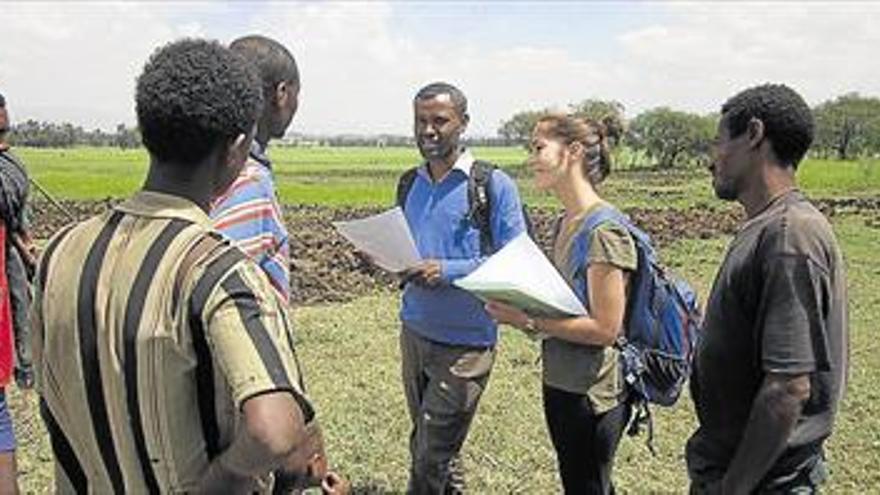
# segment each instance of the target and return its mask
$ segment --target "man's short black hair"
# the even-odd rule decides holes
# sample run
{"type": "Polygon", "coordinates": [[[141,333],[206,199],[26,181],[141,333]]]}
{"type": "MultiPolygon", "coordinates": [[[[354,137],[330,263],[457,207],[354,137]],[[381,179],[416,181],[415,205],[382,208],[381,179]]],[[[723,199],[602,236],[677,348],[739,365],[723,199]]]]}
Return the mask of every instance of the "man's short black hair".
{"type": "Polygon", "coordinates": [[[467,114],[467,99],[462,91],[456,87],[446,82],[434,82],[420,89],[415,96],[414,101],[428,100],[444,94],[449,96],[458,114],[463,117],[467,114]]]}
{"type": "Polygon", "coordinates": [[[1,92],[0,94],[0,108],[5,108],[6,102],[5,98],[1,92]]]}
{"type": "Polygon", "coordinates": [[[297,65],[293,56],[285,46],[270,38],[259,35],[250,35],[236,39],[230,45],[230,49],[239,54],[255,65],[261,76],[264,96],[268,98],[274,91],[278,84],[282,82],[290,82],[299,84],[299,74],[297,65]]]}
{"type": "Polygon", "coordinates": [[[721,112],[731,136],[736,137],[746,131],[750,119],[755,118],[761,120],[764,126],[765,135],[770,142],[773,150],[782,165],[789,165],[795,168],[806,153],[814,139],[815,125],[811,110],[802,97],[792,89],[782,84],[765,84],[744,90],[729,99],[722,107],[721,112]]]}
{"type": "Polygon", "coordinates": [[[196,163],[205,158],[218,146],[229,142],[240,134],[250,134],[262,107],[262,95],[258,76],[252,65],[216,41],[184,39],[167,44],[155,51],[147,62],[136,84],[136,111],[143,142],[151,154],[160,160],[184,163],[196,163]]]}

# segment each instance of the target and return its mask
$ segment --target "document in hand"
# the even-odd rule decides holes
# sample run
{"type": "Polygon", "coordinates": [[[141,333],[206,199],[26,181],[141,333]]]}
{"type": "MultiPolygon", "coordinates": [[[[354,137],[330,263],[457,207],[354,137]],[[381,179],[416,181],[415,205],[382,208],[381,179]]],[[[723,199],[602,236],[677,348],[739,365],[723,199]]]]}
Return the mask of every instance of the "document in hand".
{"type": "Polygon", "coordinates": [[[506,303],[516,307],[532,316],[541,317],[557,317],[587,315],[587,312],[568,284],[549,260],[527,234],[523,233],[485,261],[482,265],[467,276],[454,282],[455,285],[470,292],[485,301],[493,300],[506,303]]]}
{"type": "Polygon", "coordinates": [[[401,208],[396,207],[377,215],[350,221],[333,222],[334,227],[359,250],[369,255],[378,266],[391,272],[400,272],[417,264],[421,259],[410,230],[401,208]]]}

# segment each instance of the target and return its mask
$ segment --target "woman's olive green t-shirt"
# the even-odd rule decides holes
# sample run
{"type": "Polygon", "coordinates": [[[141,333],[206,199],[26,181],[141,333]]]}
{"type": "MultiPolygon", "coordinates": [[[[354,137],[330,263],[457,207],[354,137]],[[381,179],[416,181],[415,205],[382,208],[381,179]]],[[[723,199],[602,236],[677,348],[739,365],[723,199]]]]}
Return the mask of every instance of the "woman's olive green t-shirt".
{"type": "MultiPolygon", "coordinates": [[[[619,352],[613,347],[578,344],[555,338],[546,338],[542,345],[543,379],[545,385],[572,393],[588,395],[595,414],[601,414],[617,406],[624,397],[624,385],[619,366],[619,352]]],[[[600,224],[592,231],[586,264],[603,263],[617,267],[626,272],[634,272],[637,267],[637,254],[634,240],[625,228],[609,220],[600,224]]],[[[598,203],[575,217],[560,229],[554,241],[553,261],[567,279],[570,285],[575,286],[570,274],[565,273],[565,267],[569,266],[573,242],[585,218],[604,203],[598,203]]],[[[589,296],[583,295],[587,308],[589,313],[589,296]]],[[[582,272],[586,277],[586,269],[582,272]]]]}

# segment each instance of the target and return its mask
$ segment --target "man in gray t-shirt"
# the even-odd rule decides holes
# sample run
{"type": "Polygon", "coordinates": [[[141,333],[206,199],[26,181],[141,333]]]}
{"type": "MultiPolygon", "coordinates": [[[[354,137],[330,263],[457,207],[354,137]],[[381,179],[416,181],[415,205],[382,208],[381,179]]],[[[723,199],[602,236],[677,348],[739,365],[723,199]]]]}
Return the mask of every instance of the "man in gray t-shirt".
{"type": "Polygon", "coordinates": [[[833,231],[824,216],[796,189],[795,170],[813,140],[814,126],[810,109],[798,94],[783,85],[763,85],[740,92],[723,106],[712,167],[713,185],[718,198],[740,202],[749,216],[730,244],[708,300],[702,335],[696,353],[691,389],[700,426],[689,440],[686,453],[692,493],[811,493],[826,478],[822,443],[831,433],[835,414],[845,388],[849,349],[846,285],[843,262],[833,231]]]}

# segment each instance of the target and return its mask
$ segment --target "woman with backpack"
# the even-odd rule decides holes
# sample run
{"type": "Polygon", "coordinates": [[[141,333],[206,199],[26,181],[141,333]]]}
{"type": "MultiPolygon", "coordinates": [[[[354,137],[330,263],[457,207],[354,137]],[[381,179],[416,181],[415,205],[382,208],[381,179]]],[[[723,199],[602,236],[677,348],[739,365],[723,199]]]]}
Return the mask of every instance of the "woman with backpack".
{"type": "Polygon", "coordinates": [[[542,336],[543,404],[550,434],[557,456],[561,479],[566,493],[608,494],[614,491],[611,479],[613,460],[619,440],[631,414],[615,342],[623,330],[629,282],[639,263],[635,241],[625,227],[612,220],[594,222],[589,218],[600,209],[613,208],[598,195],[596,187],[610,172],[611,162],[605,127],[600,122],[563,115],[550,115],[539,120],[533,132],[529,162],[537,189],[553,192],[565,208],[557,222],[554,234],[552,260],[571,285],[588,311],[589,316],[558,318],[534,318],[511,306],[496,302],[487,303],[487,310],[498,322],[512,325],[528,333],[542,336]]]}

